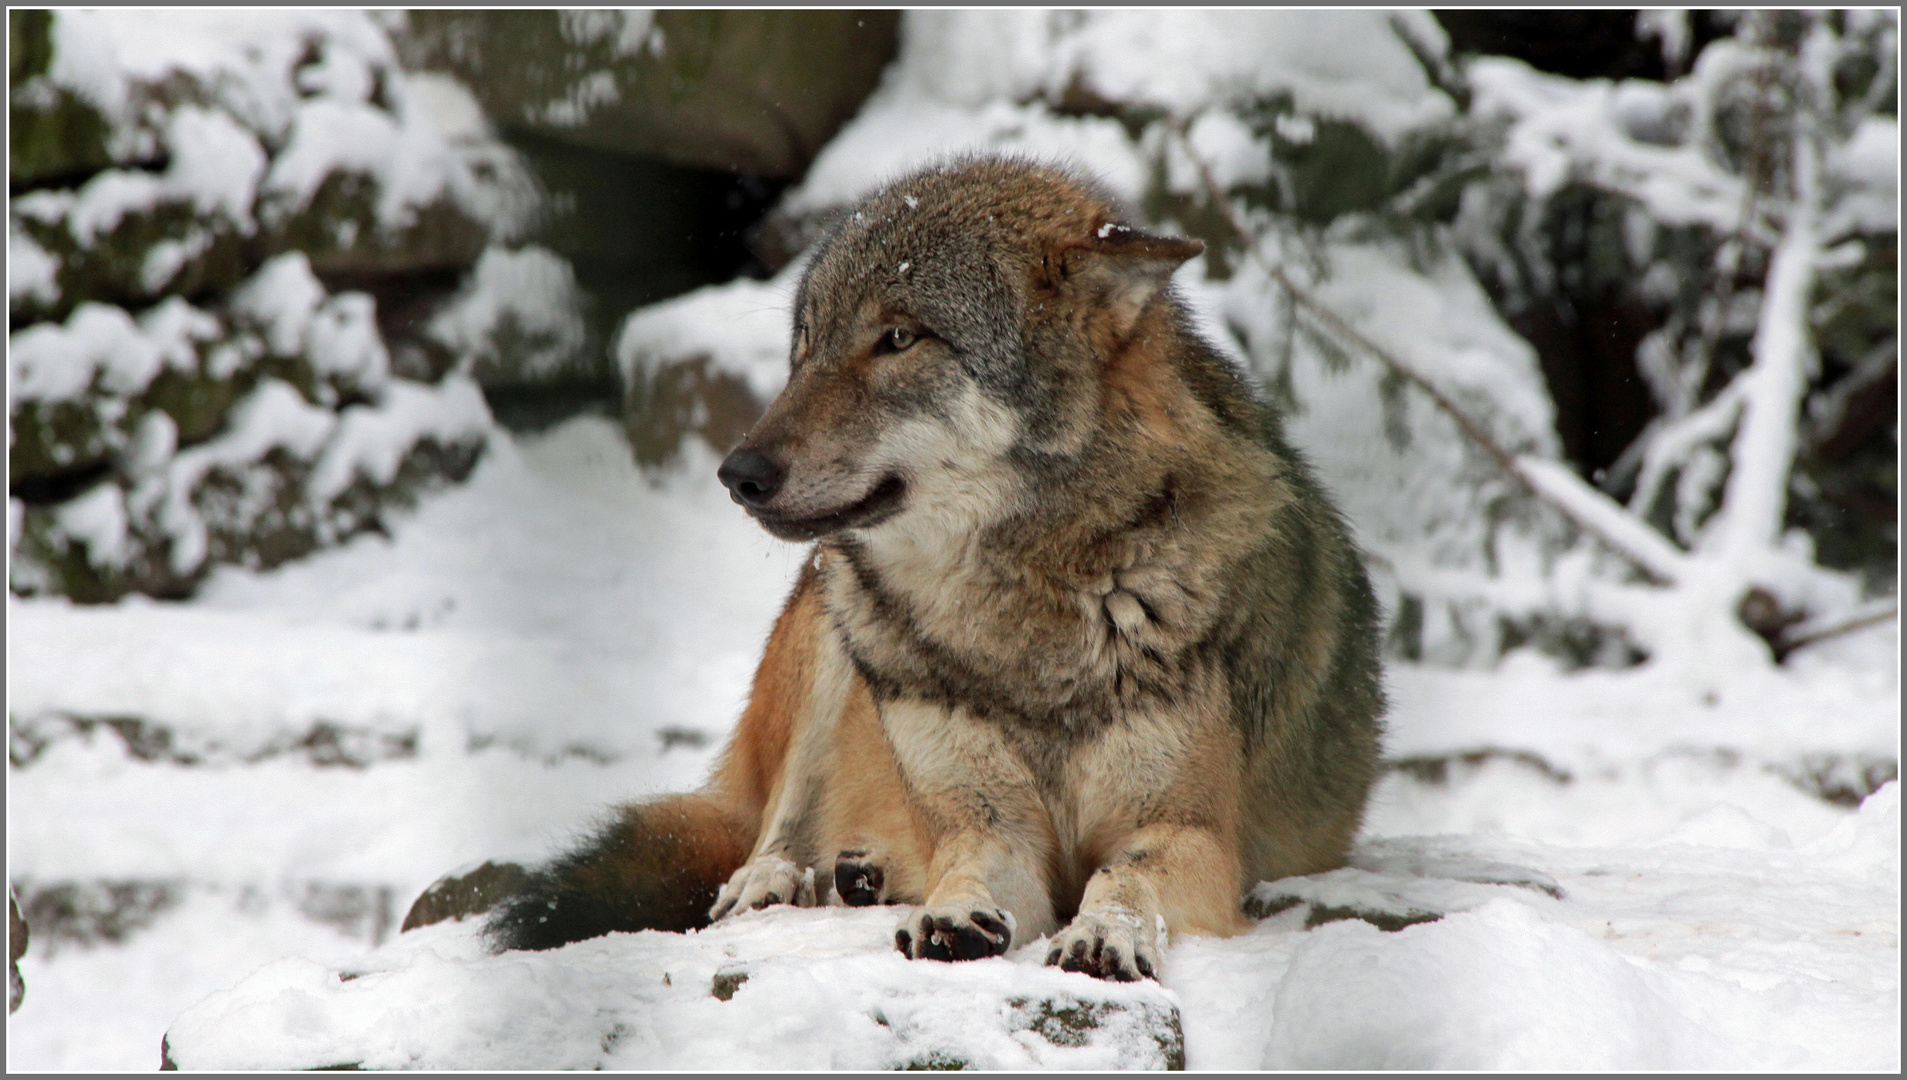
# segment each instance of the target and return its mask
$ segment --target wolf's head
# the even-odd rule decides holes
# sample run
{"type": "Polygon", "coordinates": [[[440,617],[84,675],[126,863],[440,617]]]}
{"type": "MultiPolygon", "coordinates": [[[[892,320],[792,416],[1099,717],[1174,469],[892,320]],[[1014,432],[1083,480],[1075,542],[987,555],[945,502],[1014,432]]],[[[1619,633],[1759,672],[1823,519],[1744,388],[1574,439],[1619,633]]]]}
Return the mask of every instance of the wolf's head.
{"type": "Polygon", "coordinates": [[[847,213],[815,250],[795,297],[790,379],[781,394],[718,471],[733,497],[778,537],[805,540],[845,530],[872,529],[900,515],[936,514],[954,529],[971,528],[1007,511],[1028,493],[1031,479],[1081,455],[1108,426],[1109,391],[1137,377],[1119,369],[1134,345],[1172,334],[1179,323],[1168,285],[1173,270],[1203,249],[1197,241],[1148,235],[1123,223],[1129,219],[1097,184],[1055,167],[986,157],[954,161],[893,182],[847,213]]]}

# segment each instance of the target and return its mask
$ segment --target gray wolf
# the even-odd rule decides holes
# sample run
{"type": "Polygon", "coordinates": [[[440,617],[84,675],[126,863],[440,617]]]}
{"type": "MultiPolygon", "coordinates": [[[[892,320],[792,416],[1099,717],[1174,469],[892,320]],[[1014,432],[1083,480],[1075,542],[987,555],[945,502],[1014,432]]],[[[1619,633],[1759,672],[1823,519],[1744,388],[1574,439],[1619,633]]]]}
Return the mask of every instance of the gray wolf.
{"type": "Polygon", "coordinates": [[[592,840],[535,873],[489,913],[488,933],[503,948],[544,948],[617,929],[686,929],[772,904],[903,904],[895,944],[908,957],[956,960],[989,956],[1046,936],[1045,962],[1119,981],[1155,976],[1169,934],[1229,935],[1245,927],[1240,895],[1254,883],[1342,866],[1377,770],[1383,710],[1376,604],[1351,533],[1270,409],[1224,357],[1198,335],[1169,278],[1202,244],[1143,231],[1096,182],[1065,169],[1019,160],[965,157],[896,180],[849,211],[814,249],[794,300],[789,381],[717,474],[737,502],[774,536],[815,546],[769,638],[744,714],[704,790],[626,807],[592,840]]]}

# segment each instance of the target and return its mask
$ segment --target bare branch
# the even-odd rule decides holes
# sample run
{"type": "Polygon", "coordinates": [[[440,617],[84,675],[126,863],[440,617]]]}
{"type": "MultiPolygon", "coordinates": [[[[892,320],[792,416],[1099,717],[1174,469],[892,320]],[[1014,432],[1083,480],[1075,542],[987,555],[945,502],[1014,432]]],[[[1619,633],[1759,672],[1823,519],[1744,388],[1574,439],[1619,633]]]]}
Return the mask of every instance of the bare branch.
{"type": "Polygon", "coordinates": [[[1805,633],[1791,639],[1780,639],[1772,645],[1778,663],[1798,649],[1898,618],[1898,605],[1894,604],[1882,610],[1857,617],[1844,622],[1818,630],[1805,633]]]}

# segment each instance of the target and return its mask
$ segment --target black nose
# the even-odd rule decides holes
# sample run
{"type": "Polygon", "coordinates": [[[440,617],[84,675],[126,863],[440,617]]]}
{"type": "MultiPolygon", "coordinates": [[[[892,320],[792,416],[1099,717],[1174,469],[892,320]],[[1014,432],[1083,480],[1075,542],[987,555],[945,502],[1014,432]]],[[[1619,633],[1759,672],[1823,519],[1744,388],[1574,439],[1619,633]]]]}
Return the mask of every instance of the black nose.
{"type": "Polygon", "coordinates": [[[721,483],[729,489],[734,500],[747,507],[758,508],[770,501],[780,488],[784,475],[782,467],[766,454],[753,449],[739,448],[730,453],[719,468],[717,476],[721,483]]]}

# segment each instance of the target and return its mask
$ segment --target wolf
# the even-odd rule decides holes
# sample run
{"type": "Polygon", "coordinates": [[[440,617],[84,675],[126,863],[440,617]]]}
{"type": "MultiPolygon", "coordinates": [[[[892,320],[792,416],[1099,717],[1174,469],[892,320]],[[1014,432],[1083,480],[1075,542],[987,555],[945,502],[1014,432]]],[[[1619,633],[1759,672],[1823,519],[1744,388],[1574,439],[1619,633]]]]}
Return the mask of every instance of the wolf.
{"type": "Polygon", "coordinates": [[[1377,606],[1351,532],[1268,406],[1229,361],[1200,335],[1170,278],[1203,244],[1145,231],[1097,181],[1064,167],[1020,159],[970,156],[942,162],[890,183],[847,212],[813,249],[794,296],[788,383],[717,471],[733,500],[775,537],[814,545],[767,642],[745,711],[703,790],[624,807],[592,840],[528,876],[490,911],[486,932],[499,948],[541,949],[619,929],[688,929],[774,904],[903,905],[894,942],[907,957],[965,961],[1046,938],[1045,962],[1121,982],[1156,976],[1171,934],[1231,935],[1247,925],[1240,898],[1253,883],[1342,866],[1377,771],[1383,709],[1377,606]]]}

